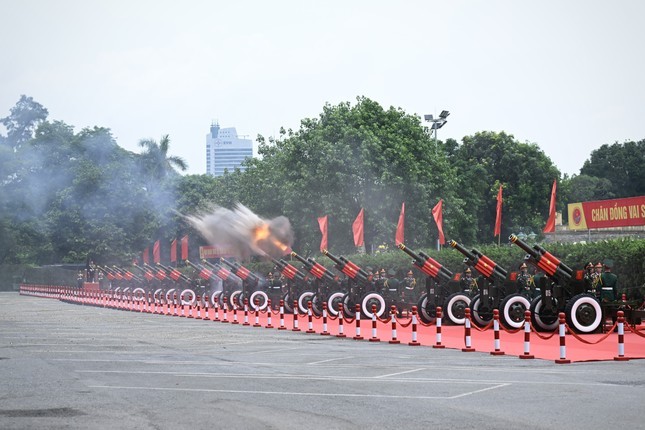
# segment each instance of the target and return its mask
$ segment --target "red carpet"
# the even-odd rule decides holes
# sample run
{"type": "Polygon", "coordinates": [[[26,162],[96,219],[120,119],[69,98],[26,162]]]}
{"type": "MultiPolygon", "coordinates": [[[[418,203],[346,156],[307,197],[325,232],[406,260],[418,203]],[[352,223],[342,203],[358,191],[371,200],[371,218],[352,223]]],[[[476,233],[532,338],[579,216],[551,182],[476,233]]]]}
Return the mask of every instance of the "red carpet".
{"type": "MultiPolygon", "coordinates": [[[[612,333],[600,343],[589,345],[580,341],[570,334],[566,334],[566,358],[574,362],[612,360],[618,355],[618,333],[612,333]]],[[[530,339],[530,352],[536,359],[555,360],[560,358],[560,340],[557,333],[548,339],[540,339],[537,334],[532,332],[530,339]]],[[[624,356],[632,359],[645,358],[645,332],[640,332],[641,336],[633,333],[625,325],[624,348],[624,356]]],[[[500,349],[505,355],[519,356],[524,354],[524,332],[510,333],[500,330],[500,349]]],[[[442,344],[447,348],[460,350],[465,347],[464,326],[450,326],[442,325],[442,344]]],[[[472,327],[471,332],[471,346],[478,352],[489,353],[494,350],[494,333],[492,329],[481,332],[472,327]]],[[[419,324],[417,328],[417,339],[421,346],[431,347],[436,344],[436,326],[423,326],[419,324]]],[[[298,320],[300,329],[304,336],[320,335],[323,330],[322,318],[313,318],[312,325],[316,334],[303,333],[309,328],[308,317],[301,315],[298,320]]],[[[389,342],[392,338],[391,323],[377,322],[377,336],[381,342],[389,342]]],[[[412,326],[404,328],[397,324],[397,338],[405,348],[412,339],[412,326]]],[[[361,335],[367,342],[372,336],[372,320],[361,320],[361,335]]],[[[349,323],[344,319],[344,334],[350,339],[356,335],[356,322],[349,323]]],[[[333,336],[338,334],[338,320],[328,320],[328,331],[333,336]]],[[[605,334],[589,334],[580,336],[587,342],[597,342],[605,334]]],[[[293,315],[285,315],[285,325],[288,330],[293,329],[293,315]]],[[[267,324],[266,314],[260,314],[259,319],[262,328],[267,324]]],[[[272,315],[272,325],[277,328],[279,324],[279,315],[272,315]]],[[[255,313],[249,313],[249,322],[252,326],[255,322],[255,313]]],[[[238,319],[241,325],[244,321],[243,312],[238,312],[238,319]]],[[[228,320],[233,321],[232,311],[228,311],[228,320]]],[[[410,319],[401,319],[399,323],[407,324],[410,319]]],[[[209,318],[213,319],[214,312],[211,308],[209,318]]],[[[543,337],[547,337],[551,333],[539,333],[543,337]]],[[[221,320],[223,315],[221,309],[219,315],[221,320]]]]}

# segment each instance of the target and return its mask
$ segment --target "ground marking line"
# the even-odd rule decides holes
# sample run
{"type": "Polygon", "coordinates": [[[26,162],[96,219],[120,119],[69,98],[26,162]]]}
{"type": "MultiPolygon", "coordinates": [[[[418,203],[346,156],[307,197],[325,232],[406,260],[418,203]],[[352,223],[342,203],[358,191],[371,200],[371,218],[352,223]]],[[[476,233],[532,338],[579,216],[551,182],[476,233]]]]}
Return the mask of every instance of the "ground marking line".
{"type": "Polygon", "coordinates": [[[521,384],[538,385],[579,386],[597,386],[601,387],[614,386],[622,386],[621,384],[605,383],[591,383],[535,381],[514,381],[492,380],[454,379],[422,378],[401,378],[379,379],[367,376],[328,376],[297,374],[283,374],[279,375],[267,374],[253,374],[207,373],[193,372],[195,373],[179,372],[143,371],[101,370],[77,370],[76,373],[135,374],[149,374],[166,375],[178,377],[188,377],[232,379],[270,379],[299,380],[342,381],[375,382],[390,382],[403,383],[468,384],[503,385],[521,384]]]}
{"type": "Polygon", "coordinates": [[[212,393],[243,394],[277,395],[292,396],[334,397],[371,398],[401,399],[422,400],[436,400],[449,399],[452,397],[438,396],[415,396],[393,395],[367,394],[331,393],[286,392],[274,391],[233,390],[203,389],[179,388],[149,387],[112,386],[108,386],[94,385],[87,388],[119,389],[165,391],[201,392],[212,393]]]}
{"type": "Polygon", "coordinates": [[[309,365],[314,365],[331,362],[332,361],[345,360],[355,358],[352,356],[348,356],[350,357],[344,357],[331,359],[313,362],[307,363],[305,364],[309,365]]]}
{"type": "MultiPolygon", "coordinates": [[[[222,361],[166,360],[134,359],[91,359],[69,358],[52,358],[51,361],[90,362],[115,362],[170,365],[178,364],[213,365],[255,365],[267,367],[292,367],[300,363],[283,362],[279,363],[269,362],[222,361]]],[[[512,368],[490,367],[477,367],[476,372],[491,372],[516,373],[527,374],[525,373],[545,374],[562,375],[560,374],[588,373],[588,370],[578,370],[572,369],[562,370],[547,368],[529,368],[523,367],[511,369],[512,368]]],[[[432,366],[432,370],[448,370],[475,371],[472,367],[465,366],[461,367],[457,366],[432,366]]],[[[319,366],[322,368],[330,367],[336,369],[346,368],[350,369],[359,368],[363,369],[366,365],[338,364],[332,364],[328,366],[319,366]]],[[[369,365],[373,369],[389,369],[398,366],[386,365],[369,365]]]]}
{"type": "Polygon", "coordinates": [[[509,383],[504,383],[502,384],[491,387],[481,389],[465,393],[464,393],[450,397],[450,399],[455,399],[475,394],[495,389],[504,387],[512,385],[509,383]]]}
{"type": "Polygon", "coordinates": [[[389,374],[377,376],[373,377],[374,379],[385,378],[392,376],[395,376],[403,374],[411,373],[423,370],[426,370],[426,368],[419,368],[417,369],[416,369],[405,371],[389,374]]]}

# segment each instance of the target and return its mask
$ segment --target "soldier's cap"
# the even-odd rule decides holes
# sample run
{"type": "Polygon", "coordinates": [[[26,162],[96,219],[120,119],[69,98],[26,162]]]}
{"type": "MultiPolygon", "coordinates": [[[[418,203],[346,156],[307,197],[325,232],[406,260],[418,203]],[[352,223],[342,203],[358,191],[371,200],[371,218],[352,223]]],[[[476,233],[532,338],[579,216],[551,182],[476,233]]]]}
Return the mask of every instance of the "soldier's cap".
{"type": "Polygon", "coordinates": [[[413,276],[413,272],[411,270],[407,272],[408,277],[409,276],[413,276]]]}
{"type": "Polygon", "coordinates": [[[594,266],[592,262],[590,262],[584,267],[587,268],[593,268],[594,266]]]}
{"type": "Polygon", "coordinates": [[[519,267],[519,269],[527,268],[527,267],[526,263],[521,263],[519,267]]]}
{"type": "Polygon", "coordinates": [[[593,267],[597,268],[601,268],[603,267],[602,263],[599,262],[593,267]]]}
{"type": "Polygon", "coordinates": [[[369,274],[369,272],[373,272],[373,268],[369,266],[367,268],[366,266],[366,270],[369,274]]]}
{"type": "Polygon", "coordinates": [[[386,272],[386,271],[383,267],[380,271],[381,274],[385,274],[386,272]]]}
{"type": "Polygon", "coordinates": [[[391,270],[388,270],[387,274],[390,276],[395,276],[396,272],[392,269],[389,269],[391,270]]]}
{"type": "Polygon", "coordinates": [[[471,273],[472,272],[470,268],[467,268],[465,271],[465,273],[471,273]]]}

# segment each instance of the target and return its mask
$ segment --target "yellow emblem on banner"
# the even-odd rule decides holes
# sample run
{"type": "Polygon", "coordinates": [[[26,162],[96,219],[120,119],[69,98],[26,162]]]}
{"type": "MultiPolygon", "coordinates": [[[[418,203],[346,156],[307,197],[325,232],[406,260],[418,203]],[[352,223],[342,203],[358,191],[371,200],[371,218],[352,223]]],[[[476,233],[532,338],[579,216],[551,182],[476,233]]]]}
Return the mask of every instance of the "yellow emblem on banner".
{"type": "Polygon", "coordinates": [[[568,208],[569,230],[584,230],[588,229],[585,217],[582,203],[574,203],[568,204],[568,208]]]}

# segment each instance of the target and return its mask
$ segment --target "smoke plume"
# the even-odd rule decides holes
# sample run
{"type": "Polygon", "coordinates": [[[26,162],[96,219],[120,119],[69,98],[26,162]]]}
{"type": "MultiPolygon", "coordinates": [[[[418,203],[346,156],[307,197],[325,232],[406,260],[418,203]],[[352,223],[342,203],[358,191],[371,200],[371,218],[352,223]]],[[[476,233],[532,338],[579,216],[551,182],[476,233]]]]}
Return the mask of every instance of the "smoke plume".
{"type": "Polygon", "coordinates": [[[247,261],[251,255],[268,255],[274,258],[279,258],[288,253],[293,242],[293,233],[289,220],[283,216],[268,220],[263,219],[242,204],[238,203],[233,210],[217,206],[213,208],[211,213],[185,216],[189,223],[212,245],[227,246],[237,253],[236,258],[247,261]]]}

